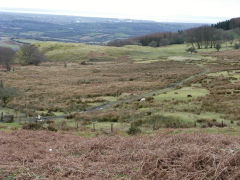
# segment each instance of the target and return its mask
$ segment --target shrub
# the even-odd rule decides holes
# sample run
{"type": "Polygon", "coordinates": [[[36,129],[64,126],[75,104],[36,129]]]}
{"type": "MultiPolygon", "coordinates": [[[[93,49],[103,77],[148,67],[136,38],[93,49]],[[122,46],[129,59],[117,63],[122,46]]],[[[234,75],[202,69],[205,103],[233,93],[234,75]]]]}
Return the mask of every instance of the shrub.
{"type": "Polygon", "coordinates": [[[14,121],[14,116],[13,115],[9,115],[4,117],[5,123],[13,123],[14,121]]]}
{"type": "Polygon", "coordinates": [[[147,97],[146,100],[148,102],[153,102],[154,100],[154,98],[152,97],[147,97]]]}
{"type": "Polygon", "coordinates": [[[18,89],[8,87],[4,87],[2,81],[0,81],[1,82],[0,85],[0,99],[2,102],[4,107],[5,106],[6,106],[12,98],[18,95],[19,94],[17,90],[18,89]]]}
{"type": "Polygon", "coordinates": [[[79,64],[83,65],[87,65],[87,63],[88,62],[84,61],[79,64]]]}
{"type": "Polygon", "coordinates": [[[209,127],[213,127],[214,124],[212,122],[208,122],[207,125],[209,127]]]}
{"type": "Polygon", "coordinates": [[[132,126],[128,129],[127,133],[130,135],[135,135],[141,133],[141,131],[138,127],[132,126]]]}
{"type": "Polygon", "coordinates": [[[46,120],[45,123],[47,124],[51,124],[55,122],[52,120],[46,120]]]}
{"type": "Polygon", "coordinates": [[[58,131],[56,127],[55,128],[53,124],[51,124],[46,128],[50,131],[58,132],[56,131],[58,131]]]}
{"type": "Polygon", "coordinates": [[[72,113],[70,114],[69,114],[65,117],[68,119],[74,119],[76,115],[76,113],[72,113]]]}
{"type": "Polygon", "coordinates": [[[197,119],[197,123],[208,123],[210,121],[207,119],[200,118],[202,119],[197,119]]]}
{"type": "Polygon", "coordinates": [[[145,113],[147,114],[145,115],[149,116],[153,113],[150,111],[149,111],[145,113]]]}
{"type": "Polygon", "coordinates": [[[207,126],[208,125],[205,124],[201,125],[201,128],[207,128],[207,126]]]}
{"type": "Polygon", "coordinates": [[[192,54],[193,53],[197,53],[197,49],[196,51],[195,47],[191,47],[187,49],[186,48],[186,52],[190,52],[192,54]]]}
{"type": "Polygon", "coordinates": [[[239,49],[240,47],[240,43],[235,43],[234,45],[234,49],[239,49]]]}
{"type": "Polygon", "coordinates": [[[43,126],[43,124],[34,122],[30,122],[25,124],[22,126],[23,129],[28,130],[39,130],[44,129],[43,126]]]}
{"type": "Polygon", "coordinates": [[[215,48],[216,48],[218,52],[222,47],[220,43],[217,43],[215,48]]]}

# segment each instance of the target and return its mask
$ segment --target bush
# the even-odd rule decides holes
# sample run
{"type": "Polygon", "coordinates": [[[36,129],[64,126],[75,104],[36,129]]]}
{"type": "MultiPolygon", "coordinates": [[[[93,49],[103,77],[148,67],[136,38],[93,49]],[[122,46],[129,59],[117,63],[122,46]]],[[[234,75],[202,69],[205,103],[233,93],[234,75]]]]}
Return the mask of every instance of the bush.
{"type": "Polygon", "coordinates": [[[209,121],[209,119],[200,118],[202,119],[197,119],[197,123],[208,123],[209,121]]]}
{"type": "Polygon", "coordinates": [[[239,49],[240,47],[240,43],[235,43],[234,45],[234,49],[239,49]]]}
{"type": "Polygon", "coordinates": [[[153,102],[154,100],[154,98],[152,97],[147,97],[146,100],[148,102],[153,102]]]}
{"type": "Polygon", "coordinates": [[[222,47],[220,43],[217,43],[215,48],[216,48],[218,52],[222,47]]]}
{"type": "Polygon", "coordinates": [[[51,124],[46,128],[50,131],[58,132],[56,131],[58,131],[57,128],[55,128],[53,124],[51,124]]]}
{"type": "Polygon", "coordinates": [[[192,54],[193,53],[197,53],[197,49],[196,51],[195,47],[191,47],[187,49],[186,48],[186,52],[190,52],[192,54]]]}
{"type": "Polygon", "coordinates": [[[70,113],[72,114],[69,114],[65,117],[68,119],[74,119],[76,117],[76,113],[70,113]]]}
{"type": "Polygon", "coordinates": [[[44,129],[43,126],[43,124],[34,122],[29,122],[31,123],[27,123],[22,126],[22,129],[29,130],[39,130],[44,129]]]}
{"type": "Polygon", "coordinates": [[[14,116],[12,115],[6,115],[8,116],[4,116],[4,119],[5,123],[13,123],[14,121],[14,116]]]}
{"type": "Polygon", "coordinates": [[[2,81],[0,81],[0,99],[2,102],[4,107],[5,106],[6,106],[12,98],[20,94],[18,93],[17,89],[8,87],[4,87],[2,81]]]}
{"type": "Polygon", "coordinates": [[[52,120],[46,120],[45,123],[47,124],[51,124],[55,122],[52,120]]]}
{"type": "Polygon", "coordinates": [[[141,131],[138,127],[132,126],[131,126],[127,132],[129,135],[135,135],[141,133],[141,131]]]}
{"type": "Polygon", "coordinates": [[[214,124],[215,126],[220,128],[227,127],[227,124],[226,124],[222,122],[223,123],[215,122],[214,124]]]}
{"type": "Polygon", "coordinates": [[[18,61],[22,64],[25,65],[38,65],[42,62],[46,61],[47,60],[45,56],[38,50],[38,48],[33,45],[25,45],[21,47],[17,54],[18,61]]]}

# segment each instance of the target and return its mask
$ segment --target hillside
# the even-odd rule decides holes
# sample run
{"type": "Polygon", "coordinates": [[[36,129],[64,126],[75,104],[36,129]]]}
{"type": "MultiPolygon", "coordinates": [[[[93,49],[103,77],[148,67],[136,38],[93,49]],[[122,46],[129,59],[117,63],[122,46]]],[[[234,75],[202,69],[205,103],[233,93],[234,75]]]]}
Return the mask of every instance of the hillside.
{"type": "Polygon", "coordinates": [[[0,179],[168,179],[172,180],[179,179],[239,179],[239,169],[240,99],[240,51],[229,44],[225,42],[219,52],[213,48],[200,48],[197,53],[189,53],[185,51],[192,44],[184,44],[159,47],[152,47],[132,45],[121,47],[116,47],[57,42],[35,42],[35,46],[50,60],[37,66],[31,65],[12,64],[12,71],[7,71],[1,67],[0,72],[0,90],[6,94],[1,93],[0,108],[0,179]]]}
{"type": "Polygon", "coordinates": [[[0,178],[5,179],[101,179],[164,179],[168,180],[183,179],[190,179],[194,180],[207,179],[232,179],[237,180],[240,176],[240,164],[239,137],[235,137],[220,135],[193,134],[187,135],[167,135],[170,131],[160,134],[152,136],[147,136],[123,137],[117,136],[103,137],[85,138],[79,137],[69,133],[55,133],[39,131],[20,131],[9,133],[0,131],[0,156],[1,160],[0,169],[0,178]]]}
{"type": "Polygon", "coordinates": [[[175,32],[193,27],[201,26],[199,24],[177,23],[160,23],[152,21],[146,21],[123,19],[98,18],[55,15],[28,14],[16,13],[12,13],[0,12],[0,24],[1,28],[0,32],[0,36],[7,36],[12,38],[23,39],[32,39],[44,41],[48,40],[49,41],[77,42],[92,44],[101,44],[118,39],[123,39],[130,38],[147,34],[158,32],[175,32]]]}

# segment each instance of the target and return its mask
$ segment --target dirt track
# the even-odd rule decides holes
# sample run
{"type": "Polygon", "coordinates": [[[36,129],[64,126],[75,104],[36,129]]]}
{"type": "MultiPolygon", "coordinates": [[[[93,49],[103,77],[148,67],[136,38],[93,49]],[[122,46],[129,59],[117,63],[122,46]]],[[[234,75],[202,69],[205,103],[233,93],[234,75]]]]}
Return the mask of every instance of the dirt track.
{"type": "Polygon", "coordinates": [[[122,178],[129,179],[209,179],[240,179],[240,137],[235,137],[220,135],[202,135],[198,134],[182,135],[166,135],[146,136],[122,137],[116,136],[89,138],[89,139],[76,136],[71,134],[55,133],[43,131],[27,131],[22,130],[10,133],[0,131],[0,178],[13,176],[17,179],[35,179],[40,177],[44,179],[118,179],[122,178]]]}

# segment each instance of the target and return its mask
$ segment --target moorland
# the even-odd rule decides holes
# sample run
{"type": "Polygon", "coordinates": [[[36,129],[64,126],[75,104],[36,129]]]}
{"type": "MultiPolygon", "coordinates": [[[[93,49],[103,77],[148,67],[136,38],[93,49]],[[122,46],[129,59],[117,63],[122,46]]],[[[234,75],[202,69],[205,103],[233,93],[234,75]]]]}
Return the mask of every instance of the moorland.
{"type": "MultiPolygon", "coordinates": [[[[239,39],[214,42],[214,47],[205,47],[202,43],[200,48],[192,49],[192,42],[155,47],[139,45],[126,45],[121,47],[90,45],[75,43],[30,41],[33,45],[27,47],[36,49],[45,56],[44,61],[40,63],[23,64],[19,58],[23,53],[23,47],[18,51],[11,68],[7,70],[2,65],[0,73],[1,80],[0,87],[1,92],[12,92],[6,96],[0,95],[1,99],[0,146],[0,177],[4,179],[239,179],[240,165],[239,137],[240,127],[240,62],[239,39]]],[[[37,53],[38,57],[44,57],[37,53]]]]}

